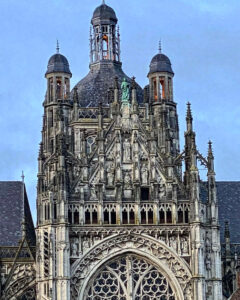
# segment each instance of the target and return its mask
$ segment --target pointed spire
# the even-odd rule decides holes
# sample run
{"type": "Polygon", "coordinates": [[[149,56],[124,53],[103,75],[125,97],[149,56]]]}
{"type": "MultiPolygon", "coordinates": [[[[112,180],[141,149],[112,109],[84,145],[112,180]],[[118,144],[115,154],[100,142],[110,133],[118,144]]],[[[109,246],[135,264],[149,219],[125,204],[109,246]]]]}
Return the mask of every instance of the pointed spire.
{"type": "Polygon", "coordinates": [[[192,121],[193,121],[191,109],[191,105],[188,101],[187,106],[187,112],[186,117],[187,127],[187,131],[192,131],[192,121]]]}
{"type": "Polygon", "coordinates": [[[162,54],[162,42],[160,38],[159,45],[159,54],[162,54]]]}
{"type": "Polygon", "coordinates": [[[209,140],[208,145],[208,156],[209,158],[213,158],[212,142],[213,141],[209,140]]]}
{"type": "Polygon", "coordinates": [[[102,5],[105,5],[105,3],[106,5],[105,0],[102,0],[102,5]]]}
{"type": "Polygon", "coordinates": [[[56,52],[58,55],[60,50],[59,44],[59,41],[57,39],[56,52]]]}
{"type": "Polygon", "coordinates": [[[132,89],[136,89],[136,80],[135,82],[136,77],[134,75],[132,78],[132,89]]]}

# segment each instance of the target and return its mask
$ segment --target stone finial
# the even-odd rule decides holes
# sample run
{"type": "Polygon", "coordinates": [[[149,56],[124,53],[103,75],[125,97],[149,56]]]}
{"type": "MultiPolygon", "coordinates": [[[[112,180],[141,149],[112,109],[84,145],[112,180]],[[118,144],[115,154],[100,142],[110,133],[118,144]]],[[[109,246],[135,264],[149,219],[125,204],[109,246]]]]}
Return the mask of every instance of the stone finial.
{"type": "Polygon", "coordinates": [[[136,79],[133,75],[132,80],[132,89],[136,89],[136,83],[135,79],[136,79]]]}
{"type": "Polygon", "coordinates": [[[163,53],[162,52],[162,42],[160,38],[159,45],[159,54],[163,53]]]}
{"type": "Polygon", "coordinates": [[[73,96],[74,103],[78,103],[78,88],[76,87],[74,87],[74,91],[73,96]]]}
{"type": "Polygon", "coordinates": [[[57,39],[56,52],[58,55],[60,50],[59,44],[59,41],[57,39]]]}
{"type": "Polygon", "coordinates": [[[189,101],[187,104],[187,109],[186,120],[192,120],[193,118],[192,119],[191,105],[189,101]]]}
{"type": "Polygon", "coordinates": [[[114,89],[119,89],[118,77],[116,76],[114,79],[114,89]]]}
{"type": "Polygon", "coordinates": [[[225,239],[228,238],[230,238],[229,221],[225,221],[225,226],[224,235],[225,239]]]}
{"type": "Polygon", "coordinates": [[[209,140],[208,145],[208,158],[213,159],[214,158],[213,153],[212,146],[212,142],[213,141],[209,140]]]}
{"type": "Polygon", "coordinates": [[[186,117],[187,127],[187,131],[192,131],[192,123],[193,119],[191,109],[191,105],[188,101],[187,106],[187,112],[186,117]]]}
{"type": "Polygon", "coordinates": [[[42,141],[39,145],[39,157],[38,155],[39,160],[43,158],[43,143],[42,141]]]}

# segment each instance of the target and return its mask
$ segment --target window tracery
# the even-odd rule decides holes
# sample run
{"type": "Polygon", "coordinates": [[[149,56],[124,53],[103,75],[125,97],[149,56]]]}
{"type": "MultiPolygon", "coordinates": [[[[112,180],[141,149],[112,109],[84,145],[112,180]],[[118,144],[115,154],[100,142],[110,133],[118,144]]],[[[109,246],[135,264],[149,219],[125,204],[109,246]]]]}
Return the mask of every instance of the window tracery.
{"type": "Polygon", "coordinates": [[[131,299],[138,300],[155,300],[159,299],[170,300],[175,300],[176,296],[166,277],[162,274],[161,274],[157,268],[144,259],[134,255],[126,255],[113,260],[104,266],[95,276],[87,289],[84,300],[127,300],[131,299]]]}

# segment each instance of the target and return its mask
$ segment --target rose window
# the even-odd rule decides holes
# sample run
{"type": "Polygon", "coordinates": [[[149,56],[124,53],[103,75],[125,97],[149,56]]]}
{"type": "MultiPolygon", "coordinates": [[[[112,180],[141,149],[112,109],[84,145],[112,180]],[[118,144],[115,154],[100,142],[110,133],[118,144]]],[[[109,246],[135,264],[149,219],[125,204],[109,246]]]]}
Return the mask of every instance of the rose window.
{"type": "Polygon", "coordinates": [[[157,268],[145,260],[133,255],[126,255],[128,256],[120,257],[110,262],[97,272],[90,282],[85,294],[85,300],[176,300],[175,294],[166,277],[161,274],[157,268]]]}

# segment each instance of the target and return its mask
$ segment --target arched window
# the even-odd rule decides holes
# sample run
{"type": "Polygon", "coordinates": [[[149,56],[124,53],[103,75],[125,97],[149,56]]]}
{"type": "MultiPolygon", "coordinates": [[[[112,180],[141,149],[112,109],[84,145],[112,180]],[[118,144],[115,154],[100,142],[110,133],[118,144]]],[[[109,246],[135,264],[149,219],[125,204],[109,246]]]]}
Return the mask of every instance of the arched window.
{"type": "Polygon", "coordinates": [[[153,81],[153,92],[154,100],[157,101],[158,99],[157,84],[157,82],[156,77],[153,81]]]}
{"type": "Polygon", "coordinates": [[[122,213],[122,223],[124,224],[128,224],[128,216],[127,211],[124,210],[122,213]]]}
{"type": "Polygon", "coordinates": [[[116,224],[116,212],[115,211],[111,211],[111,224],[116,224]]]}
{"type": "Polygon", "coordinates": [[[105,210],[104,213],[104,224],[109,224],[109,212],[105,210]]]}
{"type": "Polygon", "coordinates": [[[57,205],[58,204],[54,203],[54,220],[58,219],[57,218],[57,205]]]}
{"type": "Polygon", "coordinates": [[[103,38],[103,42],[102,40],[103,44],[103,59],[109,59],[108,52],[108,39],[107,35],[104,35],[103,38]]]}
{"type": "Polygon", "coordinates": [[[53,101],[53,78],[51,78],[53,77],[49,78],[49,100],[50,102],[53,101]]]}
{"type": "Polygon", "coordinates": [[[178,223],[183,223],[183,211],[182,210],[178,210],[178,223]]]}
{"type": "Polygon", "coordinates": [[[165,83],[164,78],[161,78],[160,81],[160,91],[161,99],[165,99],[165,95],[166,97],[165,92],[165,83]]]}
{"type": "Polygon", "coordinates": [[[143,209],[141,212],[141,224],[146,224],[147,223],[146,216],[146,211],[143,209]]]}
{"type": "Polygon", "coordinates": [[[78,211],[74,211],[74,224],[79,224],[79,212],[78,211]]]}
{"type": "Polygon", "coordinates": [[[92,223],[94,224],[98,224],[98,213],[95,211],[93,211],[92,216],[92,223]]]}
{"type": "Polygon", "coordinates": [[[69,80],[70,79],[66,78],[64,80],[64,89],[63,93],[64,95],[64,99],[67,99],[69,92],[70,87],[69,84],[69,80]]]}
{"type": "Polygon", "coordinates": [[[68,221],[71,225],[73,223],[72,220],[72,212],[69,208],[68,213],[68,221]]]}
{"type": "Polygon", "coordinates": [[[131,210],[130,213],[130,224],[135,224],[135,214],[133,210],[131,210]]]}
{"type": "Polygon", "coordinates": [[[167,223],[172,223],[172,212],[169,210],[167,210],[167,215],[166,213],[167,219],[167,223]]]}
{"type": "Polygon", "coordinates": [[[87,153],[89,154],[93,152],[91,151],[93,151],[96,144],[95,145],[96,136],[91,136],[87,138],[87,153]]]}
{"type": "Polygon", "coordinates": [[[62,82],[61,77],[57,77],[56,80],[56,93],[57,99],[62,99],[62,82]]]}
{"type": "Polygon", "coordinates": [[[84,294],[83,300],[102,299],[112,299],[116,300],[133,299],[132,295],[135,295],[134,299],[138,300],[159,299],[166,300],[164,299],[173,300],[177,300],[176,295],[172,286],[172,282],[155,266],[151,262],[144,258],[129,254],[127,255],[115,258],[105,264],[106,265],[95,272],[92,279],[91,284],[88,285],[84,294]]]}
{"type": "Polygon", "coordinates": [[[166,223],[165,222],[165,214],[163,210],[160,210],[159,214],[159,218],[160,224],[166,223]]]}
{"type": "Polygon", "coordinates": [[[85,224],[91,224],[90,212],[88,210],[86,211],[85,212],[85,224]]]}
{"type": "Polygon", "coordinates": [[[153,224],[153,210],[151,209],[149,209],[148,214],[148,224],[153,224]]]}
{"type": "Polygon", "coordinates": [[[189,221],[189,211],[187,208],[185,211],[185,223],[188,223],[189,221]]]}

